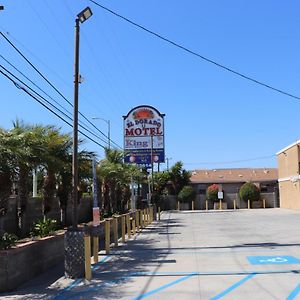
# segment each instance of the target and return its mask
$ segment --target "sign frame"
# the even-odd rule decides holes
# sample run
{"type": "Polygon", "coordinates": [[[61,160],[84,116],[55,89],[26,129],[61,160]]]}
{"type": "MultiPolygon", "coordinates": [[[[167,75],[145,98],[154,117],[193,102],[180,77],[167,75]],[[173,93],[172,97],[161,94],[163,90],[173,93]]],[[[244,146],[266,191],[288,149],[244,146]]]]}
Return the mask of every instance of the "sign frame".
{"type": "Polygon", "coordinates": [[[165,149],[164,126],[164,120],[165,114],[161,114],[156,108],[148,105],[139,105],[130,110],[123,118],[124,150],[124,163],[132,163],[144,165],[150,165],[154,163],[165,163],[165,149]]]}

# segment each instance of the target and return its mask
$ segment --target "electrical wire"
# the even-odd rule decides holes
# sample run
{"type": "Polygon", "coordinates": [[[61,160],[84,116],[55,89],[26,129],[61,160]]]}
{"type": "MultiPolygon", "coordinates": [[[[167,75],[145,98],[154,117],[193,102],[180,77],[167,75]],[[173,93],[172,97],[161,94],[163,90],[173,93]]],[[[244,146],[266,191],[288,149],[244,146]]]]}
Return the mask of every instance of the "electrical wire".
{"type": "Polygon", "coordinates": [[[39,90],[45,95],[51,99],[53,101],[66,112],[69,114],[71,114],[70,112],[57,101],[53,98],[47,93],[37,85],[27,76],[14,65],[9,61],[2,55],[0,53],[0,57],[16,71],[25,78],[39,90]]]}
{"type": "Polygon", "coordinates": [[[184,163],[184,165],[205,165],[222,164],[230,164],[235,163],[248,162],[250,161],[261,160],[276,157],[276,155],[271,155],[267,156],[260,157],[245,159],[232,161],[214,162],[200,162],[188,163],[184,163]]]}
{"type": "Polygon", "coordinates": [[[156,37],[161,40],[170,44],[180,49],[201,59],[216,66],[234,74],[242,78],[255,83],[259,85],[272,90],[279,93],[295,99],[300,100],[300,97],[297,96],[290,93],[274,87],[270,85],[249,76],[241,73],[233,69],[215,61],[200,54],[178,43],[173,41],[168,38],[161,35],[129,19],[104,6],[93,0],[89,0],[90,2],[119,18],[144,31],[156,37]]]}
{"type": "MultiPolygon", "coordinates": [[[[40,91],[45,95],[51,99],[53,101],[60,107],[69,115],[68,118],[72,120],[72,113],[70,112],[57,101],[42,89],[29,78],[15,66],[0,54],[0,57],[7,63],[15,70],[24,77],[40,91]]],[[[92,131],[92,129],[86,124],[80,120],[79,121],[79,125],[83,127],[83,128],[85,127],[92,131]]],[[[104,142],[108,144],[108,142],[103,139],[99,137],[99,139],[104,142]]],[[[93,131],[93,135],[98,137],[94,132],[93,131]]],[[[49,101],[48,104],[52,105],[49,101]]],[[[55,108],[56,110],[56,107],[55,108]]]]}
{"type": "MultiPolygon", "coordinates": [[[[67,115],[59,109],[53,104],[46,99],[37,92],[30,87],[16,76],[0,64],[0,68],[1,68],[6,71],[9,75],[6,74],[0,70],[3,75],[7,75],[5,76],[10,79],[15,85],[15,86],[19,88],[20,86],[20,84],[15,81],[16,80],[18,80],[23,86],[23,90],[25,89],[24,86],[27,88],[26,91],[30,90],[32,92],[36,95],[35,98],[36,100],[38,95],[39,98],[39,103],[43,103],[43,106],[46,107],[46,106],[49,108],[44,102],[45,102],[51,106],[52,106],[51,112],[53,112],[53,108],[54,109],[71,121],[73,121],[73,119],[69,116],[67,115]],[[11,76],[15,79],[14,81],[13,79],[9,76],[11,76]],[[40,99],[43,99],[43,101],[41,100],[40,99]]],[[[94,136],[102,141],[106,143],[107,142],[86,128],[84,126],[80,125],[80,127],[94,136]]],[[[98,143],[96,144],[101,145],[102,148],[106,148],[104,146],[98,143]]],[[[85,133],[84,136],[89,137],[87,138],[91,138],[86,135],[85,133]]],[[[56,117],[58,114],[59,113],[55,113],[56,117]]],[[[33,94],[29,92],[32,96],[33,94]]],[[[66,123],[69,125],[70,125],[70,123],[66,123]]],[[[72,124],[71,127],[73,127],[72,124]]]]}
{"type": "MultiPolygon", "coordinates": [[[[13,83],[16,87],[17,88],[23,91],[32,98],[36,101],[53,114],[60,119],[65,123],[71,127],[73,127],[73,125],[66,120],[53,110],[31,93],[25,88],[23,87],[17,82],[8,75],[6,74],[1,70],[0,69],[0,73],[13,83]]],[[[103,148],[105,148],[105,147],[86,134],[79,129],[78,132],[88,139],[93,142],[99,146],[103,148]]]]}
{"type": "MultiPolygon", "coordinates": [[[[26,57],[7,37],[0,31],[0,35],[8,42],[23,59],[40,75],[56,92],[72,107],[73,107],[73,104],[56,88],[30,61],[26,57]]],[[[77,112],[94,128],[99,132],[106,138],[108,138],[109,137],[105,134],[98,128],[84,115],[79,111],[77,112]]],[[[111,143],[116,146],[120,149],[123,149],[118,144],[111,140],[111,143]]]]}

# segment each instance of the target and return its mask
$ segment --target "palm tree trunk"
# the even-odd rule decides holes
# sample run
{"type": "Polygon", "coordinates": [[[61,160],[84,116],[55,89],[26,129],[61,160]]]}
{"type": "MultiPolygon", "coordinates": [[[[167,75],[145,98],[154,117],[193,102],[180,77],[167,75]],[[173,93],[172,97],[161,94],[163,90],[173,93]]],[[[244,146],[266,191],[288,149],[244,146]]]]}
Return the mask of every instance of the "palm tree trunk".
{"type": "Polygon", "coordinates": [[[48,212],[50,212],[52,208],[53,204],[53,200],[55,191],[55,185],[56,183],[54,170],[48,169],[47,174],[44,181],[44,216],[46,216],[48,212]]]}
{"type": "Polygon", "coordinates": [[[23,237],[25,235],[25,231],[24,224],[25,224],[24,215],[26,210],[28,198],[28,191],[27,184],[29,173],[29,169],[25,166],[21,166],[19,170],[18,189],[18,196],[19,200],[18,207],[18,212],[17,217],[18,215],[18,233],[19,237],[23,237]]]}

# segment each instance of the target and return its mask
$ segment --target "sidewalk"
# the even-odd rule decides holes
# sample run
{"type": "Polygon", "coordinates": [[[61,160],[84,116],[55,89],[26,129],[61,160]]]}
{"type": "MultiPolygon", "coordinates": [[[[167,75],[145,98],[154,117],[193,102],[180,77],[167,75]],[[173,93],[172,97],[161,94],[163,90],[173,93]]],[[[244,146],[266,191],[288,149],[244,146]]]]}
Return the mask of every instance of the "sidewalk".
{"type": "Polygon", "coordinates": [[[164,212],[160,222],[155,222],[125,244],[113,249],[108,257],[100,252],[99,263],[93,267],[93,278],[90,282],[83,280],[71,280],[63,278],[63,266],[58,267],[26,284],[20,289],[12,293],[0,294],[0,299],[144,299],[246,299],[297,299],[300,295],[300,212],[278,209],[259,210],[215,211],[198,211],[164,212]]]}

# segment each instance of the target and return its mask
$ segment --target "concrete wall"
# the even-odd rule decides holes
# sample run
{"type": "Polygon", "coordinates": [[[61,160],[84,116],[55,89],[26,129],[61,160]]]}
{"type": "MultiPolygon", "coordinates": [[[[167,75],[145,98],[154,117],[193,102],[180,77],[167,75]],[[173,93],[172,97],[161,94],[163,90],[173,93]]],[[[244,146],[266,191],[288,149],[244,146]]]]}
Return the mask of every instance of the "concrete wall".
{"type": "MultiPolygon", "coordinates": [[[[27,203],[27,207],[23,217],[24,221],[22,225],[22,229],[21,231],[23,236],[28,235],[32,229],[34,223],[38,220],[43,218],[43,202],[41,198],[29,198],[27,203]]],[[[18,230],[18,221],[17,214],[18,210],[17,206],[17,198],[13,197],[9,199],[8,209],[8,213],[4,217],[0,217],[0,228],[7,232],[17,234],[18,230]]],[[[81,223],[90,221],[92,218],[92,205],[93,203],[91,198],[82,198],[78,206],[78,222],[81,223]]],[[[53,202],[53,206],[51,211],[47,215],[48,218],[56,219],[59,223],[62,218],[62,213],[60,208],[59,203],[56,197],[53,202]]],[[[72,223],[72,204],[69,200],[67,208],[67,220],[66,224],[69,225],[72,223]]]]}
{"type": "Polygon", "coordinates": [[[4,251],[5,250],[0,251],[0,290],[1,292],[15,289],[16,287],[43,272],[63,261],[64,257],[64,233],[61,233],[56,236],[44,238],[38,241],[32,241],[21,245],[16,248],[4,251]]]}
{"type": "MultiPolygon", "coordinates": [[[[50,268],[64,261],[64,231],[62,231],[54,236],[51,236],[18,245],[12,249],[0,251],[0,292],[13,290],[23,283],[46,271],[50,268]]],[[[105,230],[105,221],[101,221],[99,226],[95,227],[89,226],[90,234],[99,237],[99,249],[104,249],[105,230]]],[[[114,226],[111,217],[110,222],[110,243],[114,242],[114,226]]],[[[121,218],[118,218],[118,237],[120,240],[122,231],[121,226],[121,218]]],[[[130,215],[134,220],[136,216],[135,213],[130,213],[130,215]]],[[[154,206],[154,221],[156,218],[156,211],[154,206]]]]}
{"type": "MultiPolygon", "coordinates": [[[[223,200],[226,204],[228,209],[234,209],[234,200],[236,200],[236,208],[244,209],[248,207],[247,202],[241,200],[237,193],[224,193],[224,200],[223,200]]],[[[279,201],[278,196],[275,191],[270,193],[261,193],[261,200],[264,199],[266,200],[266,207],[268,208],[279,207],[279,201]]],[[[206,196],[199,193],[196,197],[194,205],[196,210],[206,210],[206,196]]],[[[164,202],[164,206],[169,208],[171,210],[177,210],[177,205],[176,196],[166,196],[164,202]]],[[[180,210],[190,210],[192,205],[188,203],[180,203],[180,210]]],[[[208,201],[208,209],[214,209],[214,204],[212,201],[208,201]]],[[[262,200],[256,204],[257,208],[263,207],[262,200]]]]}

